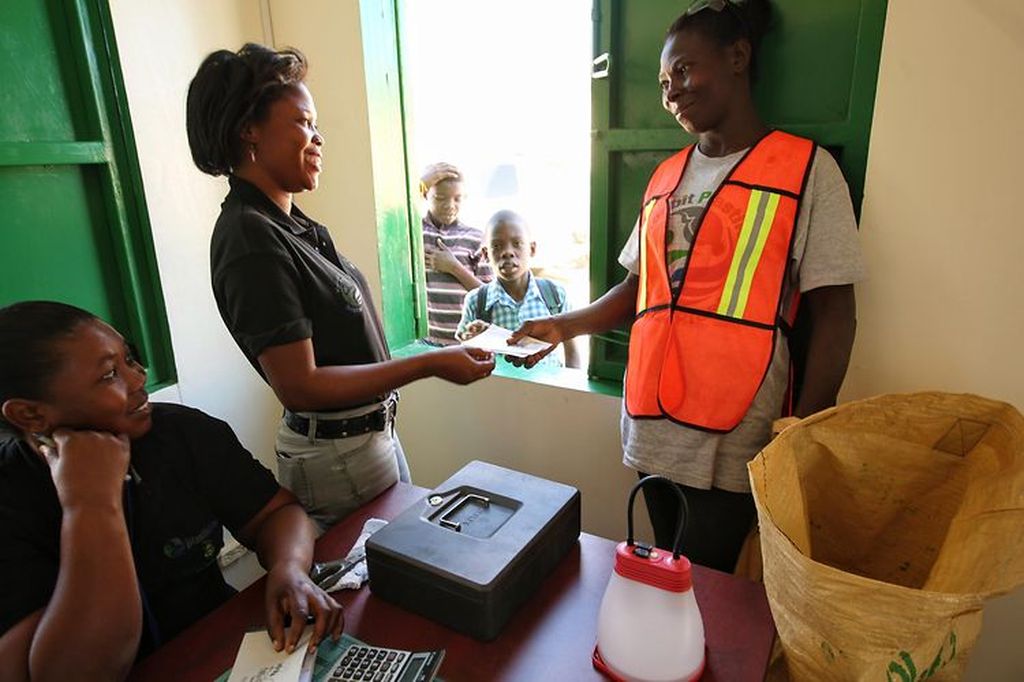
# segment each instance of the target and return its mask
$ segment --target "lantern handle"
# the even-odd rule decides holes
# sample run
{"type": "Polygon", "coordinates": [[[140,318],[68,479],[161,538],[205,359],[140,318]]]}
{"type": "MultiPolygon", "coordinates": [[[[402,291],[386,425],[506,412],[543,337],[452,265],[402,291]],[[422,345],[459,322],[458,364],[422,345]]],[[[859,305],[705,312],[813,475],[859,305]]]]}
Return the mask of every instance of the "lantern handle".
{"type": "Polygon", "coordinates": [[[663,482],[674,490],[680,501],[679,510],[673,547],[673,559],[678,560],[681,554],[680,549],[683,540],[690,515],[686,498],[679,486],[663,476],[657,475],[649,475],[638,481],[633,487],[629,496],[628,506],[627,545],[632,547],[634,543],[633,508],[637,492],[647,483],[658,481],[663,482]]]}

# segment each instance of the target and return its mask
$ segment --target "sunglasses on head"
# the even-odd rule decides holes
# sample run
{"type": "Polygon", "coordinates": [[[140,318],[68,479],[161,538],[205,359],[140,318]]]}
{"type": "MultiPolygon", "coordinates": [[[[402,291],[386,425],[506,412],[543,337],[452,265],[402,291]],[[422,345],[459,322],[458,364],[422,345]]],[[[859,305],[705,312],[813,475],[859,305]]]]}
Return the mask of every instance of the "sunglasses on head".
{"type": "Polygon", "coordinates": [[[716,12],[720,12],[728,8],[732,5],[736,6],[744,4],[745,0],[695,0],[686,11],[684,15],[691,16],[705,9],[710,9],[716,12]]]}

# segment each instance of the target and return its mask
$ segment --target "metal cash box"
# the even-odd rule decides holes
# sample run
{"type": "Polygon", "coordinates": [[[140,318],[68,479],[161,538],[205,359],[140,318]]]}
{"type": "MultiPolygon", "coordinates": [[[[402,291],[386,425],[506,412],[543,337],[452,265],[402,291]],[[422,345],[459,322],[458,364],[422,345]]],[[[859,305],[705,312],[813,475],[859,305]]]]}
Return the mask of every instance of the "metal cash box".
{"type": "Polygon", "coordinates": [[[486,641],[494,639],[519,607],[531,595],[577,541],[580,531],[580,493],[576,488],[484,462],[473,461],[365,541],[371,592],[378,596],[472,637],[486,641]]]}

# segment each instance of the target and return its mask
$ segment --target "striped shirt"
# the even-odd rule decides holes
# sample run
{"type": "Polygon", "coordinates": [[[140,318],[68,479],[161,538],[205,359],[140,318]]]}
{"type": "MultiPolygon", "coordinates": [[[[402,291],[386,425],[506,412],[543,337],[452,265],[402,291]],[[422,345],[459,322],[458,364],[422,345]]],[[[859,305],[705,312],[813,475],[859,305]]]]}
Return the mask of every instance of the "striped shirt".
{"type": "MultiPolygon", "coordinates": [[[[466,290],[454,275],[427,269],[426,274],[428,324],[427,342],[435,344],[448,345],[455,343],[455,333],[461,316],[466,290]]],[[[492,275],[490,264],[482,255],[481,248],[483,237],[481,230],[467,226],[458,221],[451,225],[440,227],[435,225],[427,215],[422,221],[424,249],[437,249],[440,243],[451,251],[457,261],[472,272],[476,278],[484,282],[490,281],[492,275]]]]}

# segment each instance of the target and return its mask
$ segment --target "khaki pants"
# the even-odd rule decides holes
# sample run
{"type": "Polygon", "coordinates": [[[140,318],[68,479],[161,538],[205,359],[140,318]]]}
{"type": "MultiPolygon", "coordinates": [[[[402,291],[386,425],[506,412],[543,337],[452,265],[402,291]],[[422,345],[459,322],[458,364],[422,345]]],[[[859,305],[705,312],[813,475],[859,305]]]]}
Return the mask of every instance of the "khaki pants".
{"type": "MultiPolygon", "coordinates": [[[[337,439],[319,439],[293,431],[282,420],[276,438],[278,477],[281,485],[293,492],[322,531],[326,529],[400,480],[409,481],[408,466],[392,420],[383,430],[337,439]]],[[[318,420],[350,418],[374,411],[375,405],[355,409],[329,413],[297,413],[304,417],[318,420]]]]}

